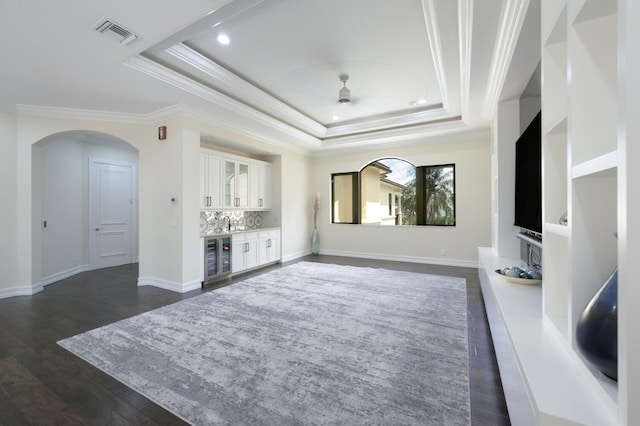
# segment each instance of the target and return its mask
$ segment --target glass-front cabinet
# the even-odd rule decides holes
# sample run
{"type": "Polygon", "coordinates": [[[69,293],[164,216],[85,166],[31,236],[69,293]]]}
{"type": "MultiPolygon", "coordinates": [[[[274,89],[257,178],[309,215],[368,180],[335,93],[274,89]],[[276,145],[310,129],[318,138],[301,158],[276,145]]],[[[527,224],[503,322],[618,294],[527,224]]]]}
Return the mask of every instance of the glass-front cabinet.
{"type": "Polygon", "coordinates": [[[249,177],[250,169],[249,164],[244,162],[225,159],[224,164],[224,207],[229,208],[245,208],[249,207],[249,177]]]}

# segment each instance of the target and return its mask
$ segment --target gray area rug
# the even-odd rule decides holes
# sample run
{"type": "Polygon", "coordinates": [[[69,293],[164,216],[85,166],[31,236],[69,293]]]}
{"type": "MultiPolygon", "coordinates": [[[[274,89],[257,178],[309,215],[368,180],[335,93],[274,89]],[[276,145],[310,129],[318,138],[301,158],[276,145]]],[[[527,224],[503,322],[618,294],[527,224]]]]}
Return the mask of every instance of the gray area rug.
{"type": "Polygon", "coordinates": [[[466,302],[465,279],[387,270],[305,262],[300,262],[238,283],[60,341],[60,345],[192,424],[203,425],[466,425],[470,423],[466,302]]]}

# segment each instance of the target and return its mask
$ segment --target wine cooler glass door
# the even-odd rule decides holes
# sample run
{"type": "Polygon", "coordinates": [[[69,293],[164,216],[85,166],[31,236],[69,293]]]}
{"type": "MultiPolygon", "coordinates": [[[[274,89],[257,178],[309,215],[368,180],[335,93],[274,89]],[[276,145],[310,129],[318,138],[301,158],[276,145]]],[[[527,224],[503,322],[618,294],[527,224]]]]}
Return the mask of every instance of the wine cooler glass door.
{"type": "Polygon", "coordinates": [[[220,243],[221,251],[220,255],[221,259],[220,271],[223,275],[231,272],[231,237],[225,237],[219,239],[220,243]]]}
{"type": "Polygon", "coordinates": [[[209,238],[211,239],[207,239],[206,254],[206,278],[207,280],[213,277],[218,274],[218,239],[214,238],[209,238]]]}

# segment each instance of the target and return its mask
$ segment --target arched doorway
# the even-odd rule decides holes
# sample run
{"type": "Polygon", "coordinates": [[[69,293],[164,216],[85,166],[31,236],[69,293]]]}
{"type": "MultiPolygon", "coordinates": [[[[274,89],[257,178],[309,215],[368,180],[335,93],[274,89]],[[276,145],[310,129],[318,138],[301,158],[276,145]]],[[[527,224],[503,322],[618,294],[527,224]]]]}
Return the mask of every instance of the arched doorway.
{"type": "Polygon", "coordinates": [[[78,130],[53,134],[32,145],[32,194],[33,278],[40,277],[43,286],[86,270],[126,263],[138,262],[138,241],[137,176],[138,150],[125,141],[105,133],[78,130]],[[98,213],[103,220],[97,223],[94,217],[98,213]]]}

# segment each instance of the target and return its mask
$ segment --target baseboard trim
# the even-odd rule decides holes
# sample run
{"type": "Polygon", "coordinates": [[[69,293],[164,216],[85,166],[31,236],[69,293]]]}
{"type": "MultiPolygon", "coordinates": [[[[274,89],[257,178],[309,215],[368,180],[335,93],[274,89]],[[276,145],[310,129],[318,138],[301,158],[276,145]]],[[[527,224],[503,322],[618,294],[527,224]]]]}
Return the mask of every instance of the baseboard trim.
{"type": "Polygon", "coordinates": [[[4,289],[0,289],[0,299],[18,296],[30,296],[42,291],[44,287],[48,285],[70,277],[82,272],[90,271],[90,266],[86,264],[84,265],[79,265],[69,269],[52,274],[42,278],[39,282],[30,286],[15,286],[4,289]]]}
{"type": "Polygon", "coordinates": [[[359,252],[354,252],[334,250],[324,250],[320,249],[320,255],[325,255],[360,258],[376,260],[382,260],[403,262],[410,263],[428,264],[459,267],[478,268],[478,261],[474,261],[461,259],[439,258],[435,258],[411,256],[402,256],[390,254],[386,254],[359,252]]]}
{"type": "Polygon", "coordinates": [[[30,296],[42,291],[44,287],[40,284],[29,286],[30,285],[22,286],[15,286],[7,288],[0,289],[0,299],[2,299],[19,296],[30,296]]]}
{"type": "Polygon", "coordinates": [[[304,251],[287,255],[282,257],[281,259],[281,263],[285,263],[288,262],[293,261],[306,256],[311,255],[311,250],[306,250],[304,251]]]}
{"type": "Polygon", "coordinates": [[[155,287],[180,293],[184,293],[201,288],[202,284],[199,280],[195,280],[190,282],[184,283],[180,283],[161,279],[153,277],[139,277],[137,285],[140,286],[151,286],[155,287]]]}
{"type": "Polygon", "coordinates": [[[70,277],[82,272],[85,272],[91,270],[90,265],[87,264],[83,265],[79,265],[61,272],[55,273],[42,278],[40,283],[43,287],[53,283],[70,277]]]}

